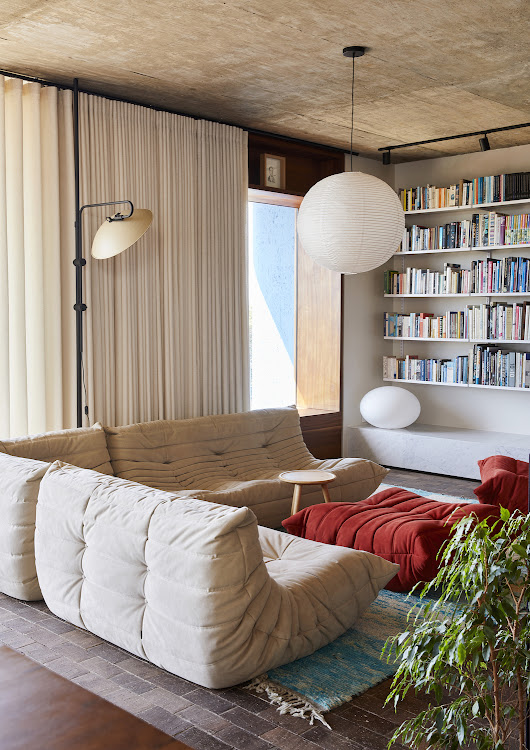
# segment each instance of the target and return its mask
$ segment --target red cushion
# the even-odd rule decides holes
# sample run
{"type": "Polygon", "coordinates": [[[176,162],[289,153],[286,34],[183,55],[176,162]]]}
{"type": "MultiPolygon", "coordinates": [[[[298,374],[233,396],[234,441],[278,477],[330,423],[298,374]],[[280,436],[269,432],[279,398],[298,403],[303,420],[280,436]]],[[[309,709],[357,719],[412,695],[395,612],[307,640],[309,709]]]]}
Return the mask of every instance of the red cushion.
{"type": "Polygon", "coordinates": [[[528,514],[528,486],[529,466],[527,462],[496,454],[478,462],[481,476],[482,484],[474,490],[480,503],[486,503],[504,507],[511,511],[519,510],[525,514],[528,514]]]}
{"type": "Polygon", "coordinates": [[[438,570],[437,554],[442,544],[449,536],[452,524],[473,513],[481,520],[488,517],[499,518],[499,507],[469,503],[459,505],[431,500],[400,488],[392,487],[358,503],[339,503],[320,504],[305,508],[283,522],[285,529],[295,535],[321,542],[367,551],[400,565],[399,573],[387,584],[387,588],[394,591],[409,591],[417,582],[433,580],[438,570]]]}

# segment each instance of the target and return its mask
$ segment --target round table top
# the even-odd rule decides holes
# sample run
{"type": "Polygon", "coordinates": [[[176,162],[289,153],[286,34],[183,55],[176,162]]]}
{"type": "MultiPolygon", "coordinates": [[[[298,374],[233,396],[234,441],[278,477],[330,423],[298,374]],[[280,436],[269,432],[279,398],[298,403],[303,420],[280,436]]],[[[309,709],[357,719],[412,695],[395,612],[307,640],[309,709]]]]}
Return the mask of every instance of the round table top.
{"type": "Polygon", "coordinates": [[[334,474],[330,472],[319,470],[306,470],[304,471],[292,471],[284,472],[279,475],[279,478],[283,481],[296,484],[322,484],[330,482],[336,478],[334,474]]]}

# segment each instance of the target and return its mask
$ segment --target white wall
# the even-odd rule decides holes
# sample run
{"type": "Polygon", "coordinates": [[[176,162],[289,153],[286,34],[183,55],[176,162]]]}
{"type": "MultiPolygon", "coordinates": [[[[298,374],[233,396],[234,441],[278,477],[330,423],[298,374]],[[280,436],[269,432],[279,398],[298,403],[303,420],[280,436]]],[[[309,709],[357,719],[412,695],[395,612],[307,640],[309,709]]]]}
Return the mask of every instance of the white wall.
{"type": "MultiPolygon", "coordinates": [[[[385,310],[385,300],[382,293],[382,268],[374,271],[357,275],[344,275],[343,370],[343,414],[344,426],[360,424],[362,420],[359,409],[360,400],[367,391],[382,385],[382,355],[386,348],[386,354],[391,354],[391,345],[383,340],[383,314],[385,310]]],[[[353,171],[361,171],[378,177],[393,186],[394,180],[394,165],[384,166],[379,161],[354,156],[353,163],[353,171]]],[[[345,161],[346,171],[350,171],[350,158],[348,154],[345,161]]]]}
{"type": "MultiPolygon", "coordinates": [[[[383,340],[383,312],[388,309],[390,300],[383,298],[383,267],[367,274],[345,278],[344,321],[344,362],[343,385],[344,426],[362,424],[358,402],[369,389],[383,385],[381,374],[383,354],[391,354],[392,344],[383,340]]],[[[422,406],[421,423],[530,435],[530,392],[515,392],[416,385],[407,387],[419,398],[422,406]]],[[[530,170],[530,145],[419,161],[385,167],[376,160],[354,158],[354,169],[371,173],[390,183],[396,188],[430,184],[446,187],[461,178],[530,170]]],[[[452,344],[414,344],[410,346],[405,342],[408,351],[430,357],[444,352],[448,355],[452,344]]],[[[414,300],[407,304],[406,311],[443,311],[450,308],[441,300],[414,300]]],[[[444,256],[434,261],[432,256],[419,256],[429,260],[421,263],[416,258],[414,266],[435,267],[436,262],[443,263],[443,258],[468,266],[472,257],[444,256]]],[[[467,353],[466,345],[461,344],[452,353],[467,353]]],[[[394,353],[399,353],[399,345],[394,345],[394,353]]]]}

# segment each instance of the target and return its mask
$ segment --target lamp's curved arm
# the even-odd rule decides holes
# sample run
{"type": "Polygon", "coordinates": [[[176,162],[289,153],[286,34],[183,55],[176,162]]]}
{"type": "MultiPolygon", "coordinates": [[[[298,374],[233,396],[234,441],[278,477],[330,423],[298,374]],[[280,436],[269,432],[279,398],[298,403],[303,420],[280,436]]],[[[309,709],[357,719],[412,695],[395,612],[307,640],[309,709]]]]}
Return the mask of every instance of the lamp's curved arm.
{"type": "Polygon", "coordinates": [[[128,204],[130,208],[129,214],[124,215],[119,213],[112,217],[107,217],[108,221],[122,220],[131,217],[133,213],[134,209],[133,203],[129,200],[123,200],[119,201],[115,201],[99,203],[90,204],[86,204],[79,208],[79,217],[81,217],[83,211],[88,208],[97,207],[107,206],[112,205],[119,205],[128,204]]]}

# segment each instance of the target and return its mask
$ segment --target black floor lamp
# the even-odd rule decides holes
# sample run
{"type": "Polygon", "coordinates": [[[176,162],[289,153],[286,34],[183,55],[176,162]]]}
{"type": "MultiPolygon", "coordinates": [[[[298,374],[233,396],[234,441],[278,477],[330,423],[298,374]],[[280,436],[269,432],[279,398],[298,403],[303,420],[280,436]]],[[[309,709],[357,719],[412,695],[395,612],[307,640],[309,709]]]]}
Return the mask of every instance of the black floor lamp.
{"type": "MultiPolygon", "coordinates": [[[[83,421],[83,313],[88,308],[83,301],[83,268],[86,264],[82,249],[82,219],[83,211],[89,208],[127,204],[130,212],[123,214],[119,212],[107,218],[99,228],[94,238],[91,251],[93,257],[99,259],[108,259],[124,251],[136,242],[147,230],[152,222],[153,214],[149,209],[135,209],[130,200],[111,201],[80,206],[79,134],[78,79],[74,79],[73,99],[74,119],[74,152],[76,217],[75,224],[75,257],[74,261],[76,280],[76,301],[74,307],[76,314],[76,400],[77,426],[81,428],[83,421]]],[[[85,414],[88,414],[88,408],[85,404],[85,414]]]]}

